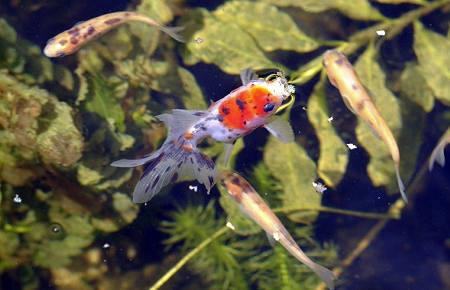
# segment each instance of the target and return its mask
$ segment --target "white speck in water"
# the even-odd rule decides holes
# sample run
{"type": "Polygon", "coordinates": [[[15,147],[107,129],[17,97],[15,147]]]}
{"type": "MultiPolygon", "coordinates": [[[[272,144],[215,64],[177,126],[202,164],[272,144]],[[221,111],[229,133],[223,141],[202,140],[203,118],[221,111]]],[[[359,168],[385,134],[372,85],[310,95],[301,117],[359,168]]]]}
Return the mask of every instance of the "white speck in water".
{"type": "Polygon", "coordinates": [[[104,245],[103,243],[103,248],[105,249],[110,248],[111,245],[109,243],[105,243],[104,245]]]}
{"type": "Polygon", "coordinates": [[[356,149],[357,147],[357,146],[351,143],[348,143],[346,144],[349,149],[352,150],[356,149]]]}
{"type": "Polygon", "coordinates": [[[275,241],[279,241],[280,239],[280,233],[278,232],[274,232],[273,235],[273,237],[275,241]]]}
{"type": "Polygon", "coordinates": [[[17,194],[16,194],[13,199],[14,202],[17,203],[21,203],[22,201],[21,197],[17,194]]]}
{"type": "Polygon", "coordinates": [[[107,260],[105,259],[102,260],[104,261],[102,262],[107,263],[107,260]]]}
{"type": "Polygon", "coordinates": [[[306,106],[302,106],[302,108],[305,112],[307,109],[307,107],[306,106]]]}
{"type": "Polygon", "coordinates": [[[323,184],[319,182],[312,182],[312,185],[316,191],[317,192],[321,194],[323,194],[327,189],[327,187],[323,184]]]}
{"type": "Polygon", "coordinates": [[[234,231],[235,229],[234,225],[230,222],[228,221],[227,220],[226,226],[229,228],[234,231]]]}
{"type": "Polygon", "coordinates": [[[331,116],[327,119],[328,121],[329,122],[331,123],[333,120],[334,119],[333,116],[331,116]]]}
{"type": "Polygon", "coordinates": [[[194,39],[194,42],[198,44],[200,44],[204,42],[204,39],[200,37],[198,37],[194,39]]]}
{"type": "Polygon", "coordinates": [[[377,30],[376,33],[378,36],[385,36],[386,35],[386,31],[384,30],[377,30]]]}
{"type": "Polygon", "coordinates": [[[197,186],[189,185],[189,190],[191,190],[195,192],[199,191],[198,190],[198,187],[197,186]]]}

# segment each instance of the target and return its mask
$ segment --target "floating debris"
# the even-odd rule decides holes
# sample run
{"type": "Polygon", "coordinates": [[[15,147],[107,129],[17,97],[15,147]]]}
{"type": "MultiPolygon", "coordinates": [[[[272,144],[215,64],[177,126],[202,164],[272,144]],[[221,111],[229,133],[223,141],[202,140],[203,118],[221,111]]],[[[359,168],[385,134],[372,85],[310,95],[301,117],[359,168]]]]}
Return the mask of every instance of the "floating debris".
{"type": "Polygon", "coordinates": [[[22,198],[17,194],[16,194],[13,199],[14,202],[17,203],[21,203],[22,202],[22,198]]]}
{"type": "Polygon", "coordinates": [[[227,220],[226,226],[229,228],[234,231],[235,229],[234,225],[230,222],[228,221],[227,220]]]}
{"type": "Polygon", "coordinates": [[[194,41],[195,43],[200,44],[204,42],[204,39],[199,37],[195,38],[194,41]]]}
{"type": "Polygon", "coordinates": [[[323,194],[327,189],[327,187],[323,184],[320,182],[312,182],[312,185],[316,191],[317,192],[321,194],[323,194]]]}
{"type": "Polygon", "coordinates": [[[334,118],[335,117],[331,116],[327,119],[330,124],[334,119],[334,118]]]}
{"type": "Polygon", "coordinates": [[[195,192],[199,191],[198,190],[198,187],[197,186],[189,185],[189,190],[191,190],[195,192]]]}
{"type": "Polygon", "coordinates": [[[386,35],[386,31],[384,30],[377,30],[376,33],[378,36],[385,36],[386,35]]]}
{"type": "Polygon", "coordinates": [[[274,232],[273,235],[273,237],[275,241],[279,241],[280,239],[280,233],[278,232],[274,232]]]}
{"type": "Polygon", "coordinates": [[[357,146],[351,143],[348,143],[346,144],[349,149],[352,150],[356,149],[357,147],[357,146]]]}
{"type": "Polygon", "coordinates": [[[111,247],[112,246],[108,243],[105,243],[105,245],[104,243],[102,247],[105,249],[107,249],[111,247]]]}

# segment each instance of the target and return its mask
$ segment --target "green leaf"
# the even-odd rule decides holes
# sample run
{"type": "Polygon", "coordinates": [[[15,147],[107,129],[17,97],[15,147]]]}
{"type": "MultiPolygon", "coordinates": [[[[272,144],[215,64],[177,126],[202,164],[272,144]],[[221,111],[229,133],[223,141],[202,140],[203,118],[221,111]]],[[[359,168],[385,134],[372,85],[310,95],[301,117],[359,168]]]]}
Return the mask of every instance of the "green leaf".
{"type": "Polygon", "coordinates": [[[282,6],[291,6],[298,7],[308,12],[313,13],[317,13],[333,9],[337,10],[343,14],[351,18],[359,20],[381,20],[386,19],[380,12],[370,5],[369,1],[365,0],[355,0],[351,1],[347,0],[319,0],[321,1],[313,0],[264,0],[264,1],[275,5],[282,6]]]}
{"type": "MultiPolygon", "coordinates": [[[[264,162],[269,169],[273,176],[279,180],[283,187],[284,191],[281,198],[284,208],[294,209],[311,208],[316,208],[320,206],[321,201],[321,197],[314,189],[312,185],[316,178],[316,167],[313,161],[309,158],[304,149],[295,143],[284,144],[272,137],[270,137],[264,151],[264,162]]],[[[303,213],[290,214],[289,217],[293,220],[306,220],[311,221],[316,218],[318,212],[307,212],[303,213]]]]}
{"type": "Polygon", "coordinates": [[[417,64],[412,63],[408,63],[405,68],[400,78],[400,90],[401,94],[407,98],[421,107],[425,112],[429,112],[433,109],[434,105],[434,96],[432,91],[430,87],[427,83],[425,77],[420,68],[417,64]]]}
{"type": "Polygon", "coordinates": [[[131,223],[136,217],[139,209],[137,205],[133,203],[129,196],[126,195],[121,193],[116,193],[114,194],[113,195],[113,203],[114,209],[118,212],[125,222],[127,224],[131,223]]]}
{"type": "Polygon", "coordinates": [[[450,106],[450,44],[450,40],[444,36],[425,28],[420,22],[416,21],[414,25],[415,32],[414,37],[414,50],[419,62],[419,68],[428,84],[434,92],[436,98],[447,106],[450,106]]]}
{"type": "Polygon", "coordinates": [[[254,69],[261,69],[269,67],[276,67],[278,66],[268,59],[259,48],[252,37],[241,29],[238,25],[232,22],[225,22],[221,21],[212,15],[205,9],[196,9],[189,13],[187,17],[188,21],[183,24],[186,26],[186,33],[192,35],[191,40],[186,43],[186,48],[183,52],[183,59],[189,65],[193,65],[199,62],[211,63],[216,65],[225,72],[231,74],[238,74],[243,68],[250,67],[254,69]]]}
{"type": "Polygon", "coordinates": [[[96,113],[103,118],[116,127],[122,132],[125,130],[125,115],[117,99],[113,98],[116,94],[116,85],[110,83],[100,75],[90,75],[89,73],[88,77],[90,81],[91,87],[90,93],[89,93],[85,102],[85,106],[88,111],[96,113]]]}
{"type": "Polygon", "coordinates": [[[427,1],[425,0],[374,0],[377,2],[387,4],[400,4],[404,3],[419,4],[427,4],[427,1]]]}
{"type": "MultiPolygon", "coordinates": [[[[402,121],[400,109],[397,98],[393,94],[385,85],[385,74],[376,60],[376,51],[373,45],[370,45],[356,63],[355,68],[363,84],[367,87],[378,110],[396,137],[402,126],[402,121]]],[[[374,135],[369,126],[359,119],[356,129],[356,136],[360,143],[370,155],[370,161],[367,168],[368,174],[374,185],[379,186],[387,185],[395,183],[394,163],[393,162],[387,146],[378,138],[374,135]]]]}
{"type": "Polygon", "coordinates": [[[235,23],[243,30],[250,34],[256,41],[260,47],[266,51],[283,50],[291,50],[299,52],[308,52],[318,48],[317,42],[312,39],[299,29],[289,15],[279,10],[275,6],[262,2],[230,1],[215,10],[214,15],[223,22],[235,23]]]}
{"type": "Polygon", "coordinates": [[[208,105],[205,100],[204,96],[194,76],[187,70],[181,67],[178,67],[178,73],[180,80],[182,84],[182,88],[184,92],[180,95],[186,108],[189,109],[193,109],[202,110],[207,109],[208,105]]]}
{"type": "Polygon", "coordinates": [[[348,162],[348,151],[346,146],[337,134],[334,128],[328,120],[329,116],[330,116],[325,93],[324,79],[322,79],[316,86],[308,101],[307,110],[307,115],[315,130],[320,143],[320,155],[318,163],[318,173],[328,186],[336,187],[339,183],[345,173],[348,162]]]}

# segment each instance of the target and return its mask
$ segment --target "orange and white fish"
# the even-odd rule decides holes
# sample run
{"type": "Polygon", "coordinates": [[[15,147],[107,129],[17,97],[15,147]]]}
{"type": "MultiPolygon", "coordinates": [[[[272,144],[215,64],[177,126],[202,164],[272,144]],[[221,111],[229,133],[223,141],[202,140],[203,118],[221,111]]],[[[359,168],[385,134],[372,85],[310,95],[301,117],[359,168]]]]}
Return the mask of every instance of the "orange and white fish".
{"type": "Polygon", "coordinates": [[[281,118],[273,116],[284,100],[296,91],[293,86],[288,84],[286,78],[280,73],[271,75],[264,80],[260,79],[250,70],[244,70],[241,74],[242,86],[236,89],[223,98],[211,105],[207,111],[196,111],[176,109],[156,117],[168,127],[168,136],[160,149],[140,159],[134,160],[122,160],[114,161],[111,165],[117,167],[133,167],[145,164],[144,172],[133,193],[133,201],[137,203],[146,202],[159,192],[161,188],[182,178],[194,178],[206,186],[208,193],[215,183],[216,177],[215,164],[210,158],[199,151],[197,144],[207,137],[225,143],[226,157],[224,162],[227,162],[233,147],[235,140],[250,133],[257,128],[263,126],[271,133],[286,143],[294,140],[294,135],[289,123],[281,118]]]}
{"type": "Polygon", "coordinates": [[[238,203],[241,210],[254,221],[267,233],[269,240],[278,242],[299,261],[307,266],[321,278],[325,282],[329,289],[334,289],[334,284],[335,276],[331,271],[320,265],[312,261],[301,249],[289,233],[275,214],[271,210],[267,204],[250,184],[242,177],[236,173],[224,172],[221,176],[221,182],[228,192],[231,197],[238,203]]]}
{"type": "Polygon", "coordinates": [[[147,16],[134,12],[124,11],[102,15],[80,23],[48,40],[43,53],[48,57],[60,57],[71,54],[79,50],[85,44],[101,36],[107,32],[120,25],[132,21],[145,23],[156,27],[178,41],[183,41],[181,36],[177,34],[184,27],[167,27],[160,24],[147,16]]]}
{"type": "Polygon", "coordinates": [[[323,64],[331,84],[338,89],[347,108],[368,124],[374,133],[387,145],[394,163],[396,176],[399,190],[403,199],[407,201],[404,184],[401,179],[399,171],[400,161],[400,155],[397,143],[390,129],[376,107],[369,94],[358,77],[353,67],[344,54],[336,50],[329,50],[324,53],[323,60],[323,64]]]}
{"type": "Polygon", "coordinates": [[[450,143],[450,127],[449,127],[439,141],[437,145],[432,152],[432,153],[429,160],[429,171],[433,170],[434,162],[436,162],[440,164],[443,168],[445,164],[445,159],[444,150],[446,146],[450,143]]]}

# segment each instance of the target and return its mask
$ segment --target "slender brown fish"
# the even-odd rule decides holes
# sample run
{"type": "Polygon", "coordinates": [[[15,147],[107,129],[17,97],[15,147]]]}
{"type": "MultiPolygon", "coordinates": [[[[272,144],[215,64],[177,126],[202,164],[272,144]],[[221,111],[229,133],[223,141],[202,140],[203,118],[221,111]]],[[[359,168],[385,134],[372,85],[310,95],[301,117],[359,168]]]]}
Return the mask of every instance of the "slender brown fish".
{"type": "Polygon", "coordinates": [[[221,182],[233,199],[238,203],[241,210],[261,227],[266,232],[268,236],[279,242],[290,253],[298,260],[307,266],[321,278],[325,282],[329,289],[334,290],[334,274],[329,270],[311,260],[301,249],[274,213],[251,185],[242,177],[236,173],[224,172],[221,177],[221,182]]]}
{"type": "Polygon", "coordinates": [[[387,145],[394,163],[396,176],[399,190],[403,199],[407,201],[404,184],[401,179],[399,171],[400,159],[400,155],[397,143],[390,129],[376,107],[369,94],[362,84],[353,67],[344,54],[336,50],[327,50],[323,57],[323,64],[331,84],[338,89],[347,108],[368,124],[375,134],[387,145]]]}
{"type": "Polygon", "coordinates": [[[102,15],[77,24],[70,29],[63,32],[52,38],[48,41],[44,50],[44,54],[49,57],[59,57],[71,54],[75,52],[90,41],[99,37],[121,24],[133,21],[138,22],[142,22],[156,27],[170,36],[175,39],[182,42],[182,37],[177,33],[184,28],[182,27],[167,27],[160,24],[147,16],[134,12],[124,11],[102,15]]]}
{"type": "Polygon", "coordinates": [[[450,127],[449,127],[439,141],[437,145],[432,152],[432,153],[429,160],[429,170],[430,172],[433,168],[434,162],[436,162],[442,166],[442,168],[445,164],[445,159],[444,150],[446,146],[450,143],[450,127]]]}

